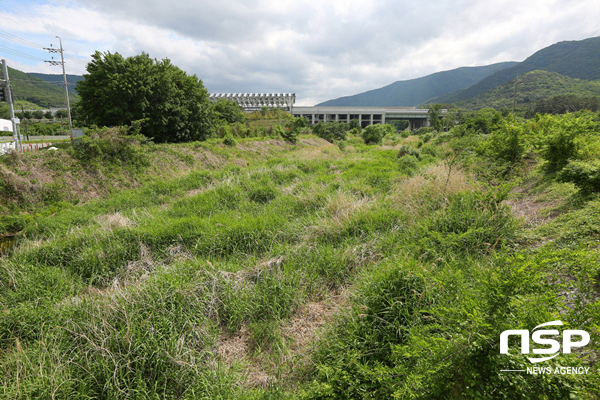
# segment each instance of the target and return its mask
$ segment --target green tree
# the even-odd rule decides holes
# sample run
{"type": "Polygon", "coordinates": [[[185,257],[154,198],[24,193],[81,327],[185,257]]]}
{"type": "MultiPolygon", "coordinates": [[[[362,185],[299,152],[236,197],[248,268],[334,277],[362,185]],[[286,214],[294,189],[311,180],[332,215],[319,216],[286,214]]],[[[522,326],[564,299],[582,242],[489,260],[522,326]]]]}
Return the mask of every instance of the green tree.
{"type": "Polygon", "coordinates": [[[35,110],[37,111],[33,111],[32,116],[35,119],[42,119],[44,118],[44,114],[43,111],[39,110],[35,110]]]}
{"type": "Polygon", "coordinates": [[[44,117],[47,119],[53,119],[54,117],[51,111],[46,111],[48,112],[44,113],[44,117]]]}
{"type": "Polygon", "coordinates": [[[429,105],[429,109],[428,114],[431,127],[438,131],[438,132],[442,130],[442,120],[440,116],[442,109],[442,105],[440,104],[432,104],[434,105],[429,105]]]}
{"type": "Polygon", "coordinates": [[[216,117],[229,123],[244,122],[245,116],[242,108],[234,101],[223,98],[220,98],[214,105],[214,110],[216,114],[216,117]]]}
{"type": "Polygon", "coordinates": [[[214,116],[213,109],[208,99],[208,94],[201,81],[195,75],[190,76],[166,59],[161,61],[153,60],[146,53],[132,57],[125,58],[119,54],[104,53],[96,52],[87,67],[88,74],[76,85],[80,98],[77,108],[79,119],[85,123],[103,126],[126,126],[137,120],[148,119],[142,128],[142,134],[153,139],[157,142],[180,142],[206,139],[214,133],[214,116]]]}
{"type": "Polygon", "coordinates": [[[56,111],[55,116],[57,118],[67,118],[68,116],[67,110],[63,110],[61,109],[56,111]]]}
{"type": "Polygon", "coordinates": [[[361,135],[364,140],[366,144],[379,144],[387,132],[383,125],[379,124],[370,125],[363,129],[361,135]]]}

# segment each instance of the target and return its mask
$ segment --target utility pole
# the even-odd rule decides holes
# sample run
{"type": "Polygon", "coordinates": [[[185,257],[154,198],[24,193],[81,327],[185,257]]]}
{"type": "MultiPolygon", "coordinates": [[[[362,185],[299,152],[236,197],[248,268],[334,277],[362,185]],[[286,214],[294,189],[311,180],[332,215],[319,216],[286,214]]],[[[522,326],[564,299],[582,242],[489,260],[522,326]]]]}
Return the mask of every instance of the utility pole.
{"type": "Polygon", "coordinates": [[[518,84],[518,73],[517,76],[515,84],[515,87],[513,103],[513,109],[512,113],[514,114],[515,113],[516,103],[517,88],[518,84]]]}
{"type": "Polygon", "coordinates": [[[64,84],[66,99],[68,118],[69,130],[72,131],[72,123],[69,98],[67,78],[66,77],[64,57],[63,53],[62,40],[60,37],[56,36],[60,42],[60,49],[48,48],[43,48],[47,51],[51,53],[60,53],[61,57],[61,62],[55,61],[45,61],[52,65],[62,65],[64,84]]]}
{"type": "Polygon", "coordinates": [[[6,90],[6,100],[9,106],[9,112],[13,127],[13,136],[15,144],[15,150],[22,150],[22,146],[20,132],[18,124],[18,121],[15,117],[13,104],[12,93],[6,60],[2,59],[3,70],[6,90]]]}

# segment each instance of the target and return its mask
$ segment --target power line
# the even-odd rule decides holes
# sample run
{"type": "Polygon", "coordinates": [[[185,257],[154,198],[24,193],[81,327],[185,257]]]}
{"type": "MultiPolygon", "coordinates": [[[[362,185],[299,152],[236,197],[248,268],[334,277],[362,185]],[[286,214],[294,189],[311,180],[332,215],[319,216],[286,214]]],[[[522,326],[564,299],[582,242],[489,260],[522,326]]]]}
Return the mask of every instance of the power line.
{"type": "Polygon", "coordinates": [[[3,45],[0,45],[0,52],[23,58],[30,59],[36,61],[45,61],[44,59],[27,54],[10,48],[3,45]]]}
{"type": "Polygon", "coordinates": [[[4,37],[3,38],[25,46],[36,48],[43,49],[43,46],[37,44],[29,41],[27,40],[11,34],[2,30],[0,30],[0,37],[4,37]]]}
{"type": "Polygon", "coordinates": [[[72,61],[83,66],[87,66],[88,63],[79,59],[75,57],[70,55],[66,55],[67,58],[72,61]]]}

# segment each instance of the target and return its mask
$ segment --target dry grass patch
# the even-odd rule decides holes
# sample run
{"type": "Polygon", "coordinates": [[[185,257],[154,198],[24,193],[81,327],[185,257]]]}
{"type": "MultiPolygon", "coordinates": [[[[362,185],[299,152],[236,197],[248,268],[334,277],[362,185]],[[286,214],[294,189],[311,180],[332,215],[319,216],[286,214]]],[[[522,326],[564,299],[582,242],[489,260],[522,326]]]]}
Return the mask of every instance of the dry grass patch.
{"type": "Polygon", "coordinates": [[[135,223],[129,219],[118,212],[114,214],[103,215],[95,217],[95,221],[99,224],[102,230],[107,231],[111,231],[115,229],[123,228],[131,226],[135,223]]]}
{"type": "Polygon", "coordinates": [[[393,189],[392,198],[400,207],[414,214],[420,214],[426,208],[433,203],[445,202],[448,197],[458,192],[468,190],[473,188],[474,182],[473,178],[463,171],[457,170],[449,172],[446,166],[438,164],[430,168],[420,174],[407,179],[401,182],[393,189]]]}
{"type": "Polygon", "coordinates": [[[561,204],[561,201],[555,200],[546,202],[538,200],[535,196],[523,196],[525,197],[515,198],[505,201],[505,204],[510,206],[515,217],[522,219],[529,228],[534,228],[547,223],[559,215],[558,211],[553,210],[561,204]]]}

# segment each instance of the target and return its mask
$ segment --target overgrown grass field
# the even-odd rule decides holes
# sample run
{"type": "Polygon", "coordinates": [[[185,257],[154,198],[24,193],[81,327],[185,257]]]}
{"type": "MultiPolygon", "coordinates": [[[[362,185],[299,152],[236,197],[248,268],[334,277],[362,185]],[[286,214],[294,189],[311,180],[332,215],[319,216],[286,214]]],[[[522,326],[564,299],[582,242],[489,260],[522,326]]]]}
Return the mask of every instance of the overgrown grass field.
{"type": "MultiPolygon", "coordinates": [[[[413,148],[415,137],[389,139],[386,146],[368,145],[358,136],[349,136],[342,146],[307,137],[295,145],[264,142],[264,151],[249,151],[257,139],[245,139],[228,147],[215,140],[202,146],[228,162],[206,166],[182,149],[172,159],[190,156],[184,171],[141,176],[155,164],[134,152],[118,156],[137,178],[137,183],[74,206],[72,199],[23,223],[18,246],[0,260],[0,392],[4,398],[249,398],[358,399],[362,398],[595,399],[600,389],[597,370],[599,305],[597,295],[599,222],[597,197],[582,197],[571,183],[546,183],[542,170],[525,166],[518,180],[494,181],[466,159],[456,162],[460,154],[447,135],[413,148]],[[547,361],[544,366],[588,366],[595,372],[586,375],[502,374],[503,369],[526,369],[530,362],[516,350],[507,355],[499,354],[499,334],[506,329],[529,329],[557,318],[571,328],[587,330],[593,339],[585,349],[547,361]],[[534,225],[515,215],[526,200],[545,204],[559,216],[534,225]],[[524,195],[512,194],[527,186],[536,187],[524,195]]],[[[32,210],[49,210],[53,201],[15,191],[12,200],[32,210]]],[[[168,153],[168,146],[147,151],[168,153]]]]}

